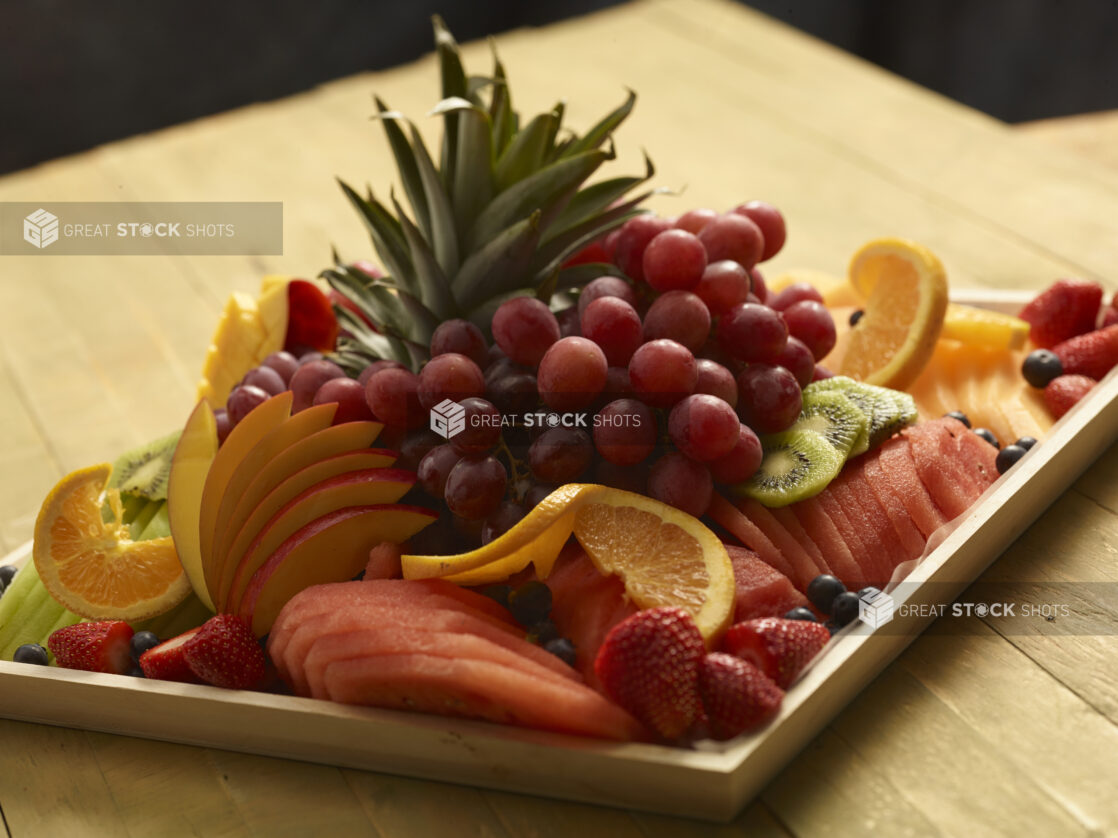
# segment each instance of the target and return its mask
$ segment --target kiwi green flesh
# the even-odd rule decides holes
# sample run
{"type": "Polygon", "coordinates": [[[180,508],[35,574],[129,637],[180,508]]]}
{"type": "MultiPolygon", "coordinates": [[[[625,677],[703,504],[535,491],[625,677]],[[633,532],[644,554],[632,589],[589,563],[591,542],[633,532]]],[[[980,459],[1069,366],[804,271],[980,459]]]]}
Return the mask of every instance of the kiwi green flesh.
{"type": "Polygon", "coordinates": [[[914,401],[909,394],[873,385],[869,385],[844,376],[836,376],[809,385],[803,390],[806,398],[812,393],[834,391],[840,392],[865,413],[868,419],[867,435],[864,447],[861,440],[856,440],[851,449],[850,456],[856,456],[871,448],[876,447],[899,431],[918,420],[914,401]]]}
{"type": "Polygon", "coordinates": [[[840,391],[806,392],[803,401],[801,416],[789,429],[815,431],[824,437],[845,457],[849,456],[855,443],[867,435],[868,420],[865,413],[840,391]]]}
{"type": "Polygon", "coordinates": [[[760,468],[749,480],[737,487],[737,492],[751,498],[768,507],[781,507],[814,496],[824,489],[840,473],[846,457],[823,436],[815,431],[799,429],[791,429],[781,433],[764,437],[764,455],[760,468]]]}
{"type": "Polygon", "coordinates": [[[164,437],[131,450],[120,456],[113,464],[109,487],[118,489],[123,493],[129,493],[153,500],[164,500],[167,496],[167,488],[173,455],[182,431],[177,431],[164,437]]]}

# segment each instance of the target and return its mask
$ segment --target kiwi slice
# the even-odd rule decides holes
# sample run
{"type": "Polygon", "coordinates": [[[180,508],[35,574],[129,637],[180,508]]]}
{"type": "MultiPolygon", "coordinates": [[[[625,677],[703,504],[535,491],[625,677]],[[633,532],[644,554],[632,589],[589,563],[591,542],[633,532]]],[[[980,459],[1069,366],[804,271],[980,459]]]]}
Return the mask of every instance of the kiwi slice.
{"type": "Polygon", "coordinates": [[[789,430],[809,430],[820,434],[832,444],[845,458],[850,454],[855,443],[868,440],[868,419],[865,413],[839,390],[808,392],[804,393],[801,415],[789,430]]]}
{"type": "Polygon", "coordinates": [[[781,507],[818,494],[837,476],[845,462],[845,455],[821,434],[811,430],[790,429],[783,432],[763,438],[764,455],[760,467],[750,479],[738,487],[738,491],[768,507],[781,507]]]}
{"type": "Polygon", "coordinates": [[[122,492],[141,496],[150,500],[164,500],[167,496],[167,488],[173,455],[182,431],[176,431],[171,434],[127,452],[119,457],[113,464],[109,488],[117,488],[122,492]]]}
{"type": "Polygon", "coordinates": [[[880,444],[903,428],[917,421],[916,407],[912,397],[906,393],[860,382],[845,376],[836,376],[831,378],[811,383],[804,390],[804,394],[835,391],[840,392],[866,414],[868,420],[867,437],[863,440],[856,440],[848,456],[856,456],[880,444]]]}

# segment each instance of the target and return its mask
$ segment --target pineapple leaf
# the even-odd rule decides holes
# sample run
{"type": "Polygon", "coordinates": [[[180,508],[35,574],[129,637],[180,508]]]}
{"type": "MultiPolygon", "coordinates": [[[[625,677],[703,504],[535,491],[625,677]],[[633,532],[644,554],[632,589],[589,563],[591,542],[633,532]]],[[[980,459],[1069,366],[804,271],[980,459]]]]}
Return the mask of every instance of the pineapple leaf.
{"type": "Polygon", "coordinates": [[[562,263],[579,250],[611,230],[621,225],[630,218],[643,213],[635,207],[653,193],[649,191],[616,207],[569,228],[540,246],[532,265],[533,274],[542,280],[561,267],[562,263]]]}
{"type": "Polygon", "coordinates": [[[377,324],[380,331],[391,336],[423,343],[429,343],[431,333],[438,321],[431,312],[410,294],[395,288],[381,280],[370,280],[354,269],[343,268],[339,270],[325,270],[320,275],[334,288],[355,304],[372,322],[377,324]]]}
{"type": "Polygon", "coordinates": [[[538,209],[544,213],[541,224],[549,224],[571,198],[573,191],[604,162],[612,157],[612,152],[594,150],[581,155],[556,162],[532,174],[501,193],[488,205],[477,219],[467,240],[475,247],[488,241],[517,220],[538,209]]]}
{"type": "Polygon", "coordinates": [[[493,195],[493,142],[490,118],[486,111],[459,97],[452,97],[439,102],[431,113],[449,120],[452,116],[459,120],[458,125],[457,157],[451,191],[458,231],[463,235],[480,211],[490,202],[493,195]]]}
{"type": "Polygon", "coordinates": [[[584,263],[584,264],[563,268],[557,272],[556,291],[568,290],[582,287],[594,279],[604,276],[615,276],[625,278],[624,273],[616,266],[611,263],[584,263]]]}
{"type": "Polygon", "coordinates": [[[470,310],[477,307],[486,299],[512,290],[523,285],[527,275],[527,270],[539,241],[540,231],[539,225],[541,213],[537,210],[527,218],[520,220],[490,239],[484,246],[470,255],[463,264],[455,280],[455,295],[463,309],[470,310]]]}
{"type": "Polygon", "coordinates": [[[498,191],[503,191],[539,169],[545,158],[555,126],[559,118],[559,105],[550,112],[538,115],[521,131],[516,134],[499,158],[496,171],[496,183],[498,191]]]}
{"type": "MultiPolygon", "coordinates": [[[[442,99],[468,96],[468,84],[457,43],[440,16],[433,15],[432,22],[440,69],[442,99]]],[[[457,114],[451,114],[446,117],[440,168],[448,190],[454,181],[457,152],[459,119],[457,114]]]]}
{"type": "Polygon", "coordinates": [[[374,359],[396,360],[406,364],[411,364],[411,356],[403,342],[387,335],[371,331],[358,315],[346,308],[336,306],[335,311],[344,332],[339,339],[339,353],[355,352],[374,359]]]}
{"type": "Polygon", "coordinates": [[[379,97],[373,97],[379,112],[377,116],[383,125],[401,180],[419,227],[429,239],[432,235],[431,214],[428,201],[418,167],[415,153],[397,122],[404,119],[399,112],[391,111],[379,97]]]}
{"type": "Polygon", "coordinates": [[[489,112],[493,130],[495,156],[499,158],[513,139],[515,132],[514,114],[505,69],[497,54],[495,43],[491,38],[489,44],[493,53],[494,66],[493,75],[495,83],[493,88],[489,112]]]}
{"type": "Polygon", "coordinates": [[[412,146],[419,175],[430,211],[431,230],[428,239],[432,244],[437,260],[445,275],[452,276],[459,266],[458,234],[456,230],[453,209],[449,198],[422,138],[413,124],[411,130],[412,146]]]}
{"type": "Polygon", "coordinates": [[[455,304],[450,292],[446,276],[440,267],[434,254],[416,227],[406,215],[394,195],[392,200],[413,261],[417,296],[439,319],[448,319],[454,316],[455,304]]]}
{"type": "Polygon", "coordinates": [[[555,221],[543,238],[544,243],[570,227],[606,209],[615,201],[640,184],[652,178],[655,173],[655,168],[650,158],[645,154],[646,172],[643,177],[630,176],[611,179],[594,184],[579,191],[555,221]]]}
{"type": "Polygon", "coordinates": [[[575,140],[563,150],[562,155],[564,157],[575,155],[599,147],[627,117],[634,107],[636,99],[636,93],[630,89],[624,103],[605,117],[596,125],[580,138],[575,140]]]}
{"type": "Polygon", "coordinates": [[[370,232],[376,251],[390,275],[403,287],[410,287],[410,279],[415,274],[405,235],[400,222],[389,213],[379,202],[363,198],[344,182],[339,180],[342,189],[353,205],[357,208],[370,232]]]}

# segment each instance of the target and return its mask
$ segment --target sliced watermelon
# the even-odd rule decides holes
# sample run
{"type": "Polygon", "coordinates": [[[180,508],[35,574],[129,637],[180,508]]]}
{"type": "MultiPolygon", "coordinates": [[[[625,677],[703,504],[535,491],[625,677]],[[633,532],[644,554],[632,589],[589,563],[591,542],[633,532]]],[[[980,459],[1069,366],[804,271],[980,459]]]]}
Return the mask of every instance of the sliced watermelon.
{"type": "Polygon", "coordinates": [[[912,455],[920,478],[936,504],[950,520],[964,513],[992,481],[987,482],[985,473],[986,459],[969,466],[960,455],[963,444],[970,451],[981,452],[980,448],[958,441],[959,436],[973,437],[996,457],[993,447],[976,436],[957,420],[945,418],[919,424],[905,430],[902,435],[910,442],[912,455]]]}
{"type": "Polygon", "coordinates": [[[854,485],[845,471],[842,475],[831,483],[825,491],[830,493],[841,506],[857,530],[865,548],[863,554],[854,556],[862,568],[869,584],[881,587],[890,579],[894,567],[907,558],[903,548],[885,512],[870,491],[854,485]]]}
{"type": "Polygon", "coordinates": [[[706,513],[720,526],[737,539],[746,547],[754,551],[761,559],[787,577],[792,578],[793,574],[792,565],[758,527],[739,509],[716,492],[706,513]]]}
{"type": "Polygon", "coordinates": [[[927,538],[948,520],[937,506],[921,481],[914,462],[909,441],[903,437],[895,437],[881,446],[877,460],[867,458],[867,480],[880,480],[898,495],[922,535],[927,538]],[[879,472],[886,477],[883,481],[879,472]]]}
{"type": "Polygon", "coordinates": [[[824,556],[832,574],[836,576],[851,590],[858,590],[866,585],[864,572],[854,558],[850,546],[841,534],[835,522],[826,513],[821,502],[816,496],[794,504],[787,508],[793,511],[808,537],[817,545],[824,556]]]}
{"type": "Polygon", "coordinates": [[[738,500],[739,509],[764,533],[768,540],[778,548],[791,567],[792,573],[788,575],[798,589],[804,590],[810,581],[821,572],[803,545],[775,518],[771,511],[750,497],[738,500]]]}
{"type": "Polygon", "coordinates": [[[848,473],[852,488],[862,492],[865,497],[872,497],[885,512],[903,548],[906,560],[917,558],[922,555],[926,544],[926,539],[911,518],[893,485],[893,477],[882,473],[876,456],[858,458],[848,463],[845,469],[848,473]],[[872,469],[874,477],[870,480],[869,473],[872,469]]]}
{"type": "Polygon", "coordinates": [[[818,574],[831,574],[832,570],[826,558],[821,549],[808,533],[793,510],[788,507],[770,509],[774,517],[795,540],[805,549],[815,566],[818,574]]]}
{"type": "Polygon", "coordinates": [[[756,618],[771,617],[781,617],[793,608],[809,606],[806,597],[796,589],[788,578],[764,561],[751,550],[733,545],[726,546],[733,567],[735,582],[735,602],[733,618],[734,623],[756,618]]]}

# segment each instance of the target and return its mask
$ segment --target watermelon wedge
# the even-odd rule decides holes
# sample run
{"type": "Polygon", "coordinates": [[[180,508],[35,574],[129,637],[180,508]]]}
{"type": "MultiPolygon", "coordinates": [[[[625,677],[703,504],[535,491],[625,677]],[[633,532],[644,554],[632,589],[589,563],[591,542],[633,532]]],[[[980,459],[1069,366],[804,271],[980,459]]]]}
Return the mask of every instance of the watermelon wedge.
{"type": "Polygon", "coordinates": [[[809,606],[806,597],[796,589],[788,578],[762,560],[752,550],[732,545],[726,545],[733,567],[735,582],[735,604],[733,618],[734,623],[756,618],[771,617],[781,617],[793,608],[809,606]]]}

